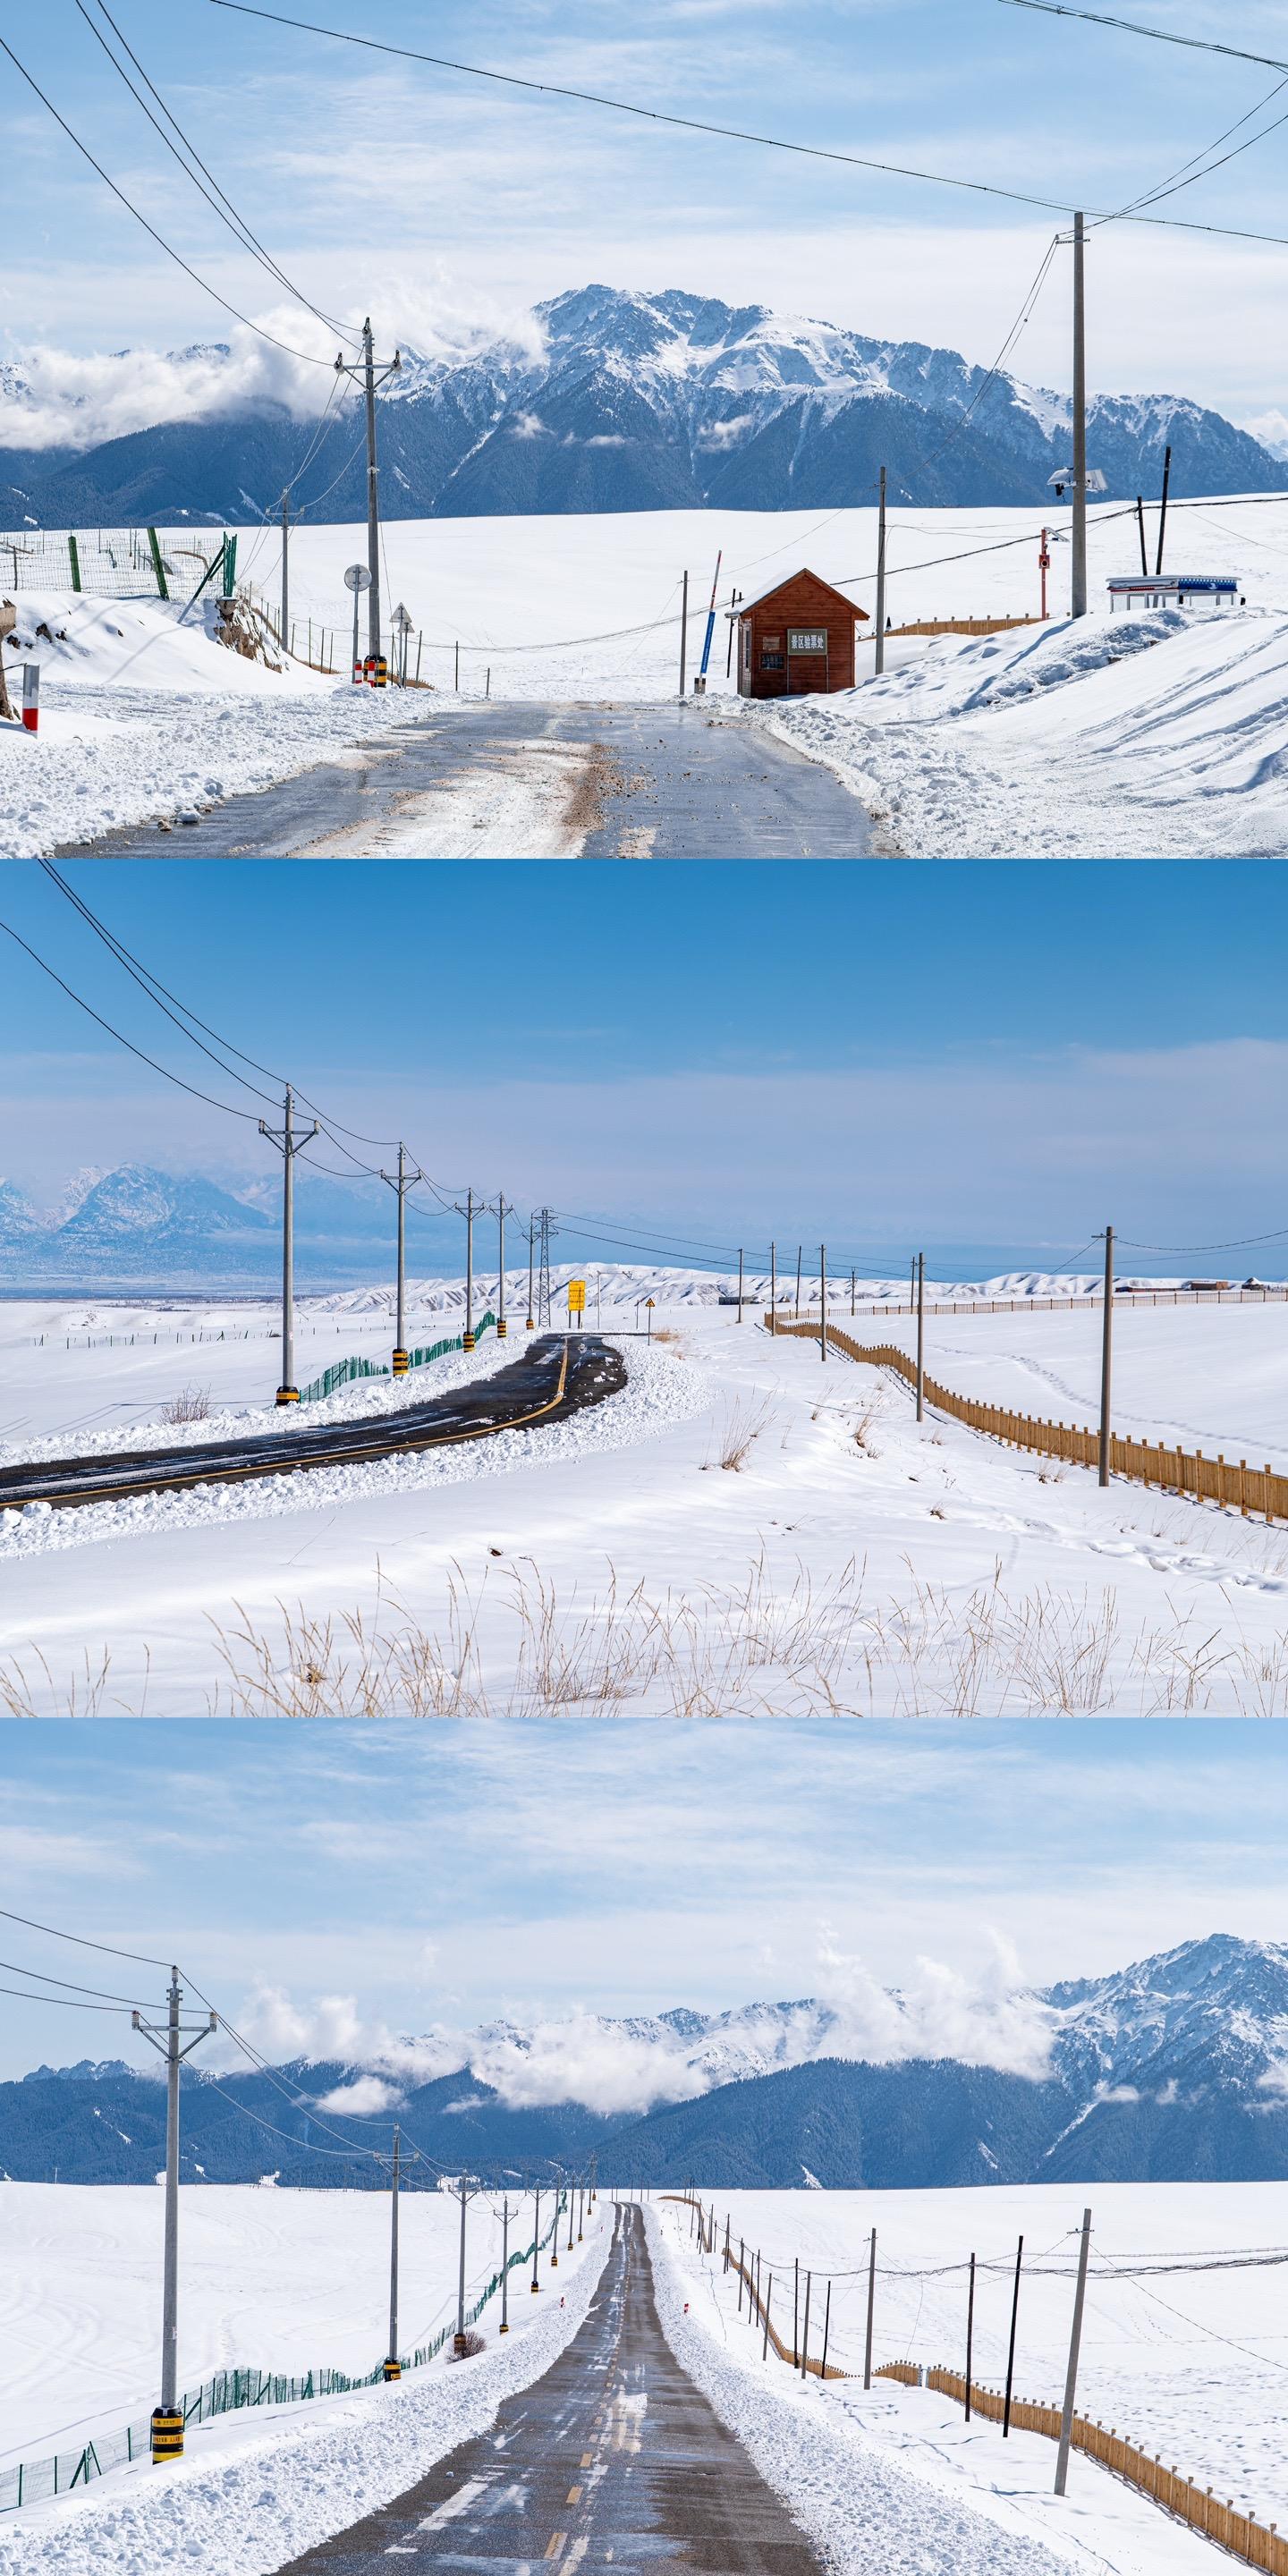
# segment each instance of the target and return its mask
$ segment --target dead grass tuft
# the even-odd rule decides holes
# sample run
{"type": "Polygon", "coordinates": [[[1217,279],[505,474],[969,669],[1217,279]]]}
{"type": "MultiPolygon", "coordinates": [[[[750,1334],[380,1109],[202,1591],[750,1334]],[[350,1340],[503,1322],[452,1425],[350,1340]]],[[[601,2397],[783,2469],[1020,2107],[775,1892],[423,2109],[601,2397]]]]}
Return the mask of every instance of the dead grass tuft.
{"type": "Polygon", "coordinates": [[[206,1420],[211,1412],[211,1388],[191,1386],[182,1389],[162,1407],[159,1418],[164,1424],[182,1424],[206,1420]]]}

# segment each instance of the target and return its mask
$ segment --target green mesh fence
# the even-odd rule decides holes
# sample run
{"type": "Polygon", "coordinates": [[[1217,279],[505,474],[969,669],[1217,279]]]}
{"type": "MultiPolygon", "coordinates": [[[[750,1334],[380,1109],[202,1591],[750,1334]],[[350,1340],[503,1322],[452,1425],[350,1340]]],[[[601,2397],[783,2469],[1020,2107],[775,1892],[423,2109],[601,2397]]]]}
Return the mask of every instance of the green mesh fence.
{"type": "MultiPolygon", "coordinates": [[[[345,1384],[367,1378],[388,1378],[391,1374],[390,1368],[362,1357],[349,1357],[335,1363],[299,1393],[299,1403],[304,1404],[325,1399],[345,1384]]],[[[462,1336],[458,1334],[409,1351],[409,1367],[415,1370],[463,1347],[462,1336]]],[[[497,1318],[490,1308],[475,1327],[476,1342],[487,1330],[495,1328],[497,1318]]]]}
{"type": "MultiPolygon", "coordinates": [[[[115,2470],[150,2457],[151,2417],[146,2415],[120,2429],[98,2436],[81,2447],[0,2471],[0,2513],[74,2491],[115,2470]]],[[[248,2408],[290,2405],[373,2386],[383,2381],[383,2360],[367,2373],[355,2377],[327,2367],[295,2376],[242,2368],[219,2371],[180,2399],[185,2424],[200,2424],[248,2408]]],[[[400,2356],[402,2370],[407,2373],[434,2360],[453,2336],[456,2326],[448,2324],[406,2356],[400,2356]]],[[[467,2327],[476,2324],[505,2276],[499,2271],[493,2274],[466,2315],[467,2327]]],[[[550,2243],[567,2208],[567,2195],[561,2192],[552,2221],[540,2238],[540,2247],[550,2243]]],[[[509,2255],[505,2274],[531,2263],[538,2247],[532,2244],[509,2255]]]]}
{"type": "Polygon", "coordinates": [[[188,602],[204,589],[216,594],[232,588],[236,540],[210,534],[197,542],[171,537],[162,543],[155,529],[61,533],[31,529],[0,536],[0,588],[10,592],[39,591],[70,592],[105,598],[159,598],[188,602]]]}

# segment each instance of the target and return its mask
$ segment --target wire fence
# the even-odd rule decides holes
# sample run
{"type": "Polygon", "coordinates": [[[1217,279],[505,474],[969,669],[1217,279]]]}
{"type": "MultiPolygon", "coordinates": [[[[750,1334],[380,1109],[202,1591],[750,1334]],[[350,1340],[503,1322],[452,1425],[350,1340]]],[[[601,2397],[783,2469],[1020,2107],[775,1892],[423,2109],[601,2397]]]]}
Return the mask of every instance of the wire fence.
{"type": "MultiPolygon", "coordinates": [[[[300,1404],[323,1400],[345,1384],[368,1378],[390,1378],[391,1368],[363,1357],[347,1357],[332,1365],[300,1392],[300,1404]]],[[[463,1348],[463,1336],[458,1334],[415,1349],[408,1353],[409,1369],[415,1369],[463,1348]]],[[[497,1318],[490,1308],[474,1328],[476,1341],[496,1325],[497,1318]]]]}
{"type": "MultiPolygon", "coordinates": [[[[1232,1465],[1220,1452],[1215,1458],[1115,1434],[1109,1439],[1109,1472],[1154,1490],[1238,1510],[1245,1517],[1256,1513],[1269,1523],[1288,1520],[1288,1475],[1241,1460],[1232,1465]]],[[[1095,1430],[1022,1415],[957,1394],[926,1375],[924,1383],[925,1400],[937,1410],[1007,1445],[1087,1468],[1099,1465],[1099,1434],[1095,1430]]],[[[827,1342],[857,1362],[893,1370],[915,1388],[917,1372],[914,1359],[894,1345],[861,1345],[839,1327],[827,1325],[827,1342]]],[[[765,1329],[776,1329],[779,1336],[819,1341],[819,1327],[806,1324],[774,1327],[767,1316],[765,1329]]]]}
{"type": "MultiPolygon", "coordinates": [[[[355,2376],[327,2367],[293,2375],[237,2368],[217,2372],[179,2400],[185,2425],[205,2423],[246,2408],[292,2406],[318,2398],[349,2393],[384,2382],[383,2358],[369,2372],[355,2376]]],[[[11,2511],[68,2493],[114,2471],[151,2457],[150,2414],[72,2450],[0,2471],[0,2512],[11,2511]]],[[[511,2254],[503,2270],[493,2274],[464,2318],[467,2327],[474,2326],[508,2274],[528,2263],[554,2237],[567,2206],[567,2195],[560,2191],[551,2224],[539,2240],[511,2254]]],[[[403,2373],[428,2365],[439,2355],[457,2328],[449,2322],[399,2362],[403,2373]]]]}
{"type": "Polygon", "coordinates": [[[225,534],[202,547],[169,539],[163,547],[156,528],[59,534],[37,530],[0,535],[0,582],[10,584],[15,592],[52,590],[112,599],[151,598],[189,602],[207,588],[221,595],[231,594],[235,583],[237,536],[225,534]]]}

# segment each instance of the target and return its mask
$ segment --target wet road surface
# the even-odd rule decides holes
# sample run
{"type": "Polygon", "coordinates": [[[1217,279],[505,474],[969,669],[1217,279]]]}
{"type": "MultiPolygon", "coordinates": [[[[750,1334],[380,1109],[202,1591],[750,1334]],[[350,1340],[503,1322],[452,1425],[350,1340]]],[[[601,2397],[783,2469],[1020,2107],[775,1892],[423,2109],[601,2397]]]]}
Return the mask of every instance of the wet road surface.
{"type": "Polygon", "coordinates": [[[67,1506],[270,1475],[409,1453],[514,1428],[557,1422],[623,1388],[627,1373],[621,1353],[595,1333],[568,1337],[541,1334],[518,1359],[494,1374],[390,1413],[311,1427],[295,1413],[283,1431],[149,1451],[118,1452],[79,1460],[63,1458],[0,1468],[0,1508],[38,1501],[67,1506]]]}
{"type": "Polygon", "coordinates": [[[442,851],[443,804],[476,773],[514,776],[516,765],[540,763],[542,751],[585,749],[588,792],[570,829],[569,853],[587,858],[852,858],[870,851],[870,823],[864,807],[824,768],[737,711],[737,700],[644,703],[445,702],[361,749],[358,758],[316,767],[261,793],[231,798],[175,833],[150,824],[110,835],[63,855],[172,857],[434,856],[442,851]],[[417,817],[423,822],[425,849],[416,850],[417,817]]]}
{"type": "Polygon", "coordinates": [[[280,2576],[394,2576],[388,2561],[463,2576],[530,2576],[547,2565],[565,2571],[611,2565],[615,2576],[654,2576],[659,2568],[729,2576],[822,2576],[820,2564],[803,2533],[673,2355],[659,2326],[640,2210],[620,2206],[612,2249],[586,2320],[545,2377],[503,2402],[490,2432],[460,2445],[396,2500],[288,2563],[280,2576]]]}

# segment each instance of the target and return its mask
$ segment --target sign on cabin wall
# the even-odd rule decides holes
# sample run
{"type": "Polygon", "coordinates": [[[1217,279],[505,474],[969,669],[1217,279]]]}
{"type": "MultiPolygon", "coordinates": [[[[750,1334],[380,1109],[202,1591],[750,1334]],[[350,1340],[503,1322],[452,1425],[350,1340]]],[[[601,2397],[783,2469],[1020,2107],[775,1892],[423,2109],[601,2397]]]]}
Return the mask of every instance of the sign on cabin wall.
{"type": "Polygon", "coordinates": [[[827,650],[827,633],[825,629],[797,629],[788,631],[788,650],[794,654],[825,654],[827,650]]]}

